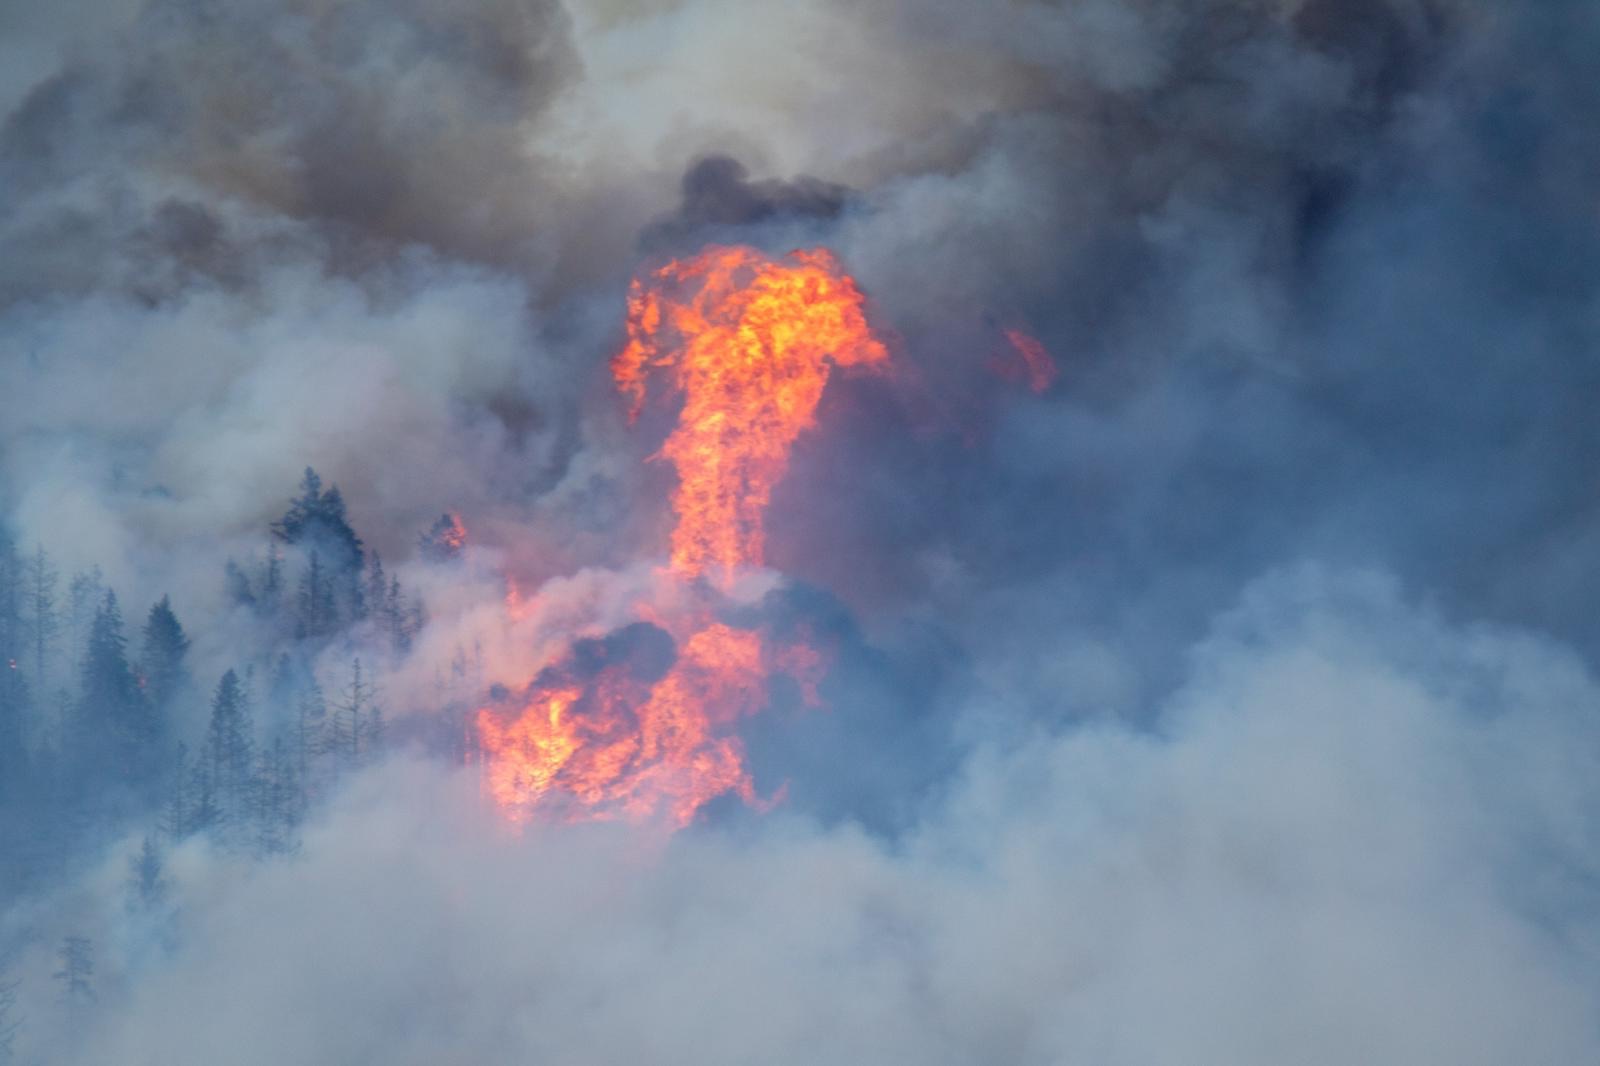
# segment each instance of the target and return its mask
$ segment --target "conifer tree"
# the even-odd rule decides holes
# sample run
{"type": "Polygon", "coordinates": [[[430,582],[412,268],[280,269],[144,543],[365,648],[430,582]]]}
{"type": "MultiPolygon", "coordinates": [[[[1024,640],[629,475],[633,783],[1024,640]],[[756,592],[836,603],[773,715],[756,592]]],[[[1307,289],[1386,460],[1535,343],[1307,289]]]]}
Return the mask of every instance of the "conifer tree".
{"type": "Polygon", "coordinates": [[[76,573],[69,584],[67,607],[67,624],[69,635],[71,660],[68,670],[77,670],[86,652],[86,644],[93,618],[104,595],[103,577],[99,567],[95,566],[88,570],[76,573]]]}
{"type": "Polygon", "coordinates": [[[421,556],[431,562],[446,562],[460,557],[466,542],[466,531],[459,518],[453,514],[445,513],[424,533],[419,538],[419,549],[421,556]]]}
{"type": "Polygon", "coordinates": [[[91,941],[80,936],[68,936],[63,940],[58,952],[61,968],[52,976],[63,985],[63,998],[76,1009],[93,1001],[94,997],[92,982],[94,974],[93,947],[91,941]]]}
{"type": "Polygon", "coordinates": [[[24,644],[21,609],[24,587],[22,562],[9,535],[0,528],[0,799],[13,790],[22,771],[25,755],[25,718],[29,712],[29,690],[23,670],[24,644]]]}
{"type": "Polygon", "coordinates": [[[382,711],[377,701],[377,687],[363,671],[361,660],[357,658],[352,661],[350,682],[340,693],[330,721],[330,737],[336,768],[343,770],[353,769],[372,760],[383,740],[385,728],[382,711]]]}
{"type": "Polygon", "coordinates": [[[368,617],[372,618],[380,629],[387,631],[389,615],[389,586],[380,555],[377,551],[373,551],[368,560],[366,586],[364,600],[368,617]]]}
{"type": "Polygon", "coordinates": [[[23,566],[13,540],[0,528],[0,801],[20,790],[26,757],[26,720],[30,710],[30,689],[24,671],[24,639],[21,610],[24,588],[23,566]]]}
{"type": "Polygon", "coordinates": [[[169,779],[167,795],[162,808],[159,823],[161,831],[170,841],[180,841],[202,828],[198,823],[198,785],[196,765],[190,760],[188,746],[180,742],[177,746],[169,779]]]}
{"type": "Polygon", "coordinates": [[[107,772],[137,790],[147,786],[159,763],[159,733],[157,723],[128,663],[122,617],[114,592],[107,592],[92,623],[85,653],[75,746],[88,756],[92,769],[107,772]]]}
{"type": "Polygon", "coordinates": [[[250,579],[241,566],[234,559],[228,559],[225,565],[225,588],[228,601],[234,605],[253,609],[257,607],[258,601],[250,579]]]}
{"type": "Polygon", "coordinates": [[[269,544],[267,561],[262,569],[258,605],[264,614],[273,615],[280,610],[284,593],[283,554],[278,542],[274,541],[269,544]]]}
{"type": "Polygon", "coordinates": [[[344,500],[336,485],[323,490],[321,477],[311,468],[307,466],[300,487],[300,495],[292,501],[289,509],[272,527],[273,535],[285,544],[302,545],[320,550],[324,555],[325,565],[336,575],[355,576],[360,574],[364,560],[364,546],[349,524],[344,500]]]}
{"type": "Polygon", "coordinates": [[[23,656],[24,641],[22,612],[25,584],[22,560],[11,537],[0,528],[0,661],[20,660],[23,656]]]}
{"type": "Polygon", "coordinates": [[[197,782],[200,791],[213,797],[217,818],[228,828],[235,829],[242,823],[250,801],[253,766],[253,730],[246,691],[235,671],[231,669],[224,673],[214,693],[202,759],[203,771],[197,782]]]}
{"type": "Polygon", "coordinates": [[[266,702],[272,719],[281,721],[289,719],[295,700],[295,695],[299,687],[298,672],[291,657],[286,653],[280,653],[273,663],[268,682],[266,702]]]}
{"type": "Polygon", "coordinates": [[[25,784],[28,756],[25,737],[26,731],[25,719],[30,705],[28,687],[20,666],[14,659],[0,660],[0,803],[15,799],[25,784]]]}
{"type": "Polygon", "coordinates": [[[289,746],[280,736],[265,750],[258,771],[252,806],[256,854],[266,856],[290,853],[297,847],[296,831],[303,817],[306,804],[305,791],[289,746]]]}
{"type": "MultiPolygon", "coordinates": [[[[337,485],[324,488],[320,476],[308,466],[301,481],[300,492],[283,516],[271,526],[273,535],[282,544],[296,546],[305,554],[318,556],[323,593],[334,606],[331,610],[319,605],[310,618],[325,627],[321,630],[310,629],[306,635],[325,635],[334,631],[344,621],[358,621],[367,615],[362,577],[364,571],[365,547],[349,523],[345,502],[337,485]]],[[[309,619],[302,609],[300,621],[303,627],[309,619]]],[[[303,608],[305,604],[302,596],[297,604],[303,608]]]]}
{"type": "Polygon", "coordinates": [[[203,756],[194,761],[189,774],[189,785],[187,791],[190,805],[187,810],[186,835],[207,832],[219,827],[224,822],[224,813],[219,795],[213,764],[203,756]]]}
{"type": "Polygon", "coordinates": [[[295,754],[303,787],[309,798],[318,795],[327,778],[321,768],[325,766],[327,757],[333,753],[325,699],[321,687],[314,677],[308,675],[296,701],[295,730],[295,754]]]}
{"type": "Polygon", "coordinates": [[[164,862],[159,848],[153,836],[145,836],[140,852],[130,860],[126,888],[128,910],[135,912],[149,912],[158,908],[166,901],[169,885],[164,873],[164,862]]]}
{"type": "Polygon", "coordinates": [[[56,589],[59,573],[41,544],[23,565],[26,634],[33,667],[33,677],[41,692],[48,682],[51,653],[61,628],[61,620],[56,599],[56,589]]]}
{"type": "Polygon", "coordinates": [[[297,632],[301,637],[315,639],[332,635],[338,627],[338,610],[333,579],[322,566],[319,552],[313,549],[310,554],[306,570],[302,577],[297,599],[298,617],[297,632]]]}
{"type": "Polygon", "coordinates": [[[190,684],[186,659],[189,641],[170,604],[170,598],[164,597],[150,609],[143,631],[140,667],[146,696],[157,715],[163,717],[186,692],[190,684]]]}

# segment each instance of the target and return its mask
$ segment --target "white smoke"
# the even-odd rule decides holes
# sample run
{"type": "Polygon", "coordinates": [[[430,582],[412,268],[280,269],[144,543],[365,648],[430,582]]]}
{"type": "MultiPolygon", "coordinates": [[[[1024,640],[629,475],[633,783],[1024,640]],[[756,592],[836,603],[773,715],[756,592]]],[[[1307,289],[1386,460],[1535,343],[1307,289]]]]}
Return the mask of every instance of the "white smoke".
{"type": "MultiPolygon", "coordinates": [[[[88,1028],[59,1030],[43,1050],[61,1061],[151,1063],[322,1061],[424,1063],[532,1058],[603,1063],[1032,1062],[1486,1064],[1589,1061],[1600,1048],[1587,1006],[1600,985],[1592,881],[1600,800],[1591,725],[1600,689],[1569,653],[1515,632],[1455,628],[1402,603],[1392,584],[1369,575],[1301,570],[1256,584],[1194,652],[1189,678],[1167,707],[1161,736],[1104,723],[980,751],[898,844],[780,814],[749,835],[697,830],[664,841],[614,826],[536,827],[519,837],[485,816],[471,776],[433,764],[393,763],[359,781],[309,834],[298,860],[241,868],[195,844],[174,856],[177,947],[123,983],[114,956],[102,959],[102,999],[88,1028]]],[[[35,1028],[45,1033],[58,1008],[35,999],[35,1028]]]]}

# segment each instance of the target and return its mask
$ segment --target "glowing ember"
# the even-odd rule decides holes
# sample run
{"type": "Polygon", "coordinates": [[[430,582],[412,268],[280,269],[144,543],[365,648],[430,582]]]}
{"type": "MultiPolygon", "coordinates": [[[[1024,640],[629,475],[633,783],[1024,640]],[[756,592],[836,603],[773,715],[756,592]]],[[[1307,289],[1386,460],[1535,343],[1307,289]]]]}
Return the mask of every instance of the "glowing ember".
{"type": "Polygon", "coordinates": [[[1048,352],[1038,340],[1018,329],[1008,328],[1002,332],[1021,360],[1020,368],[1010,363],[997,364],[997,368],[1006,377],[1021,378],[1034,393],[1043,393],[1057,377],[1058,370],[1054,361],[1048,352]]]}
{"type": "MultiPolygon", "coordinates": [[[[627,345],[611,363],[616,381],[637,416],[655,370],[684,398],[679,422],[660,452],[678,469],[669,572],[682,579],[710,576],[726,587],[739,567],[763,562],[763,514],[799,434],[811,426],[832,366],[882,365],[888,353],[867,327],[861,294],[827,251],[797,251],[778,261],[750,248],[712,247],[691,260],[674,262],[633,285],[629,297],[627,345]]],[[[760,807],[734,725],[762,708],[769,672],[792,674],[807,705],[815,705],[823,658],[803,642],[767,649],[758,633],[711,621],[708,611],[638,603],[647,631],[677,637],[673,662],[653,680],[640,680],[636,665],[573,654],[540,674],[513,715],[486,708],[476,716],[488,793],[515,820],[536,812],[571,819],[665,819],[681,827],[715,797],[730,793],[760,807]]],[[[526,602],[513,582],[506,593],[509,613],[525,615],[526,602]]]]}
{"type": "Polygon", "coordinates": [[[678,521],[671,541],[671,566],[684,577],[715,569],[724,582],[738,566],[763,562],[763,514],[800,432],[810,427],[833,363],[841,366],[882,364],[888,354],[866,325],[861,294],[826,250],[797,251],[777,261],[747,247],[712,247],[689,261],[674,261],[629,291],[628,343],[611,364],[618,386],[630,397],[635,416],[644,402],[648,372],[659,368],[684,399],[679,423],[660,453],[674,463],[680,480],[672,502],[678,521]]]}
{"type": "Polygon", "coordinates": [[[465,527],[458,514],[449,513],[442,517],[435,529],[435,535],[442,548],[451,554],[459,554],[466,544],[467,534],[465,527]]]}

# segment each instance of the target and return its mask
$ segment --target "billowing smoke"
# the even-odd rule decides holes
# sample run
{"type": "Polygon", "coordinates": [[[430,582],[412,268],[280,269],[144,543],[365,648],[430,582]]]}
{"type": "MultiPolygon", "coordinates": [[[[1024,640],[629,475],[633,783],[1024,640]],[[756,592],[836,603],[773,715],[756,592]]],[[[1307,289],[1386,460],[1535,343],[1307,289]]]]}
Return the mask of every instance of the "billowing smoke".
{"type": "Polygon", "coordinates": [[[1571,0],[1524,6],[1475,0],[1009,0],[1005,3],[464,0],[133,0],[0,11],[0,654],[0,1045],[0,1061],[84,1063],[559,1061],[1583,1062],[1597,1057],[1599,798],[1599,427],[1592,417],[1600,262],[1599,17],[1571,0]],[[672,535],[671,402],[630,415],[609,364],[628,339],[628,284],[713,245],[829,250],[858,286],[888,369],[833,377],[770,494],[763,557],[715,602],[716,622],[811,657],[771,672],[755,712],[729,724],[765,813],[727,793],[676,834],[631,824],[504,823],[485,799],[473,714],[523,706],[541,682],[594,676],[615,657],[638,683],[667,675],[700,598],[664,573],[672,535]]]}

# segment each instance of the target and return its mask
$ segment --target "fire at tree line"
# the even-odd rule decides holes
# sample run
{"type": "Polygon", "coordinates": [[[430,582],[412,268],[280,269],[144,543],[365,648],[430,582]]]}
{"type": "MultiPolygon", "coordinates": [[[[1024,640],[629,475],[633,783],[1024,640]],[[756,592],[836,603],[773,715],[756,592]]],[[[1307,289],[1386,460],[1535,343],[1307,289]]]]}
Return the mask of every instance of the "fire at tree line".
{"type": "MultiPolygon", "coordinates": [[[[229,608],[249,614],[263,642],[248,659],[215,679],[195,677],[189,663],[190,637],[166,596],[132,622],[96,566],[64,581],[44,546],[25,551],[0,528],[0,819],[0,899],[16,899],[64,877],[113,838],[148,829],[128,872],[128,906],[157,915],[165,906],[164,853],[169,846],[204,831],[222,849],[263,858],[293,852],[307,810],[347,772],[371,761],[386,739],[380,688],[371,659],[403,659],[424,619],[423,605],[385,572],[378,552],[367,550],[349,523],[341,493],[308,468],[290,508],[273,524],[264,559],[248,568],[230,560],[223,576],[229,608]],[[318,679],[311,665],[329,653],[349,652],[342,677],[318,679]],[[206,724],[196,735],[186,723],[206,724]]],[[[92,997],[93,944],[70,936],[61,944],[58,980],[69,1000],[92,997]]],[[[447,514],[420,536],[421,554],[441,563],[460,554],[462,528],[447,514]]],[[[0,1062],[16,1021],[8,1019],[16,988],[0,979],[0,1062]]],[[[458,683],[468,672],[464,653],[452,667],[458,683]]]]}
{"type": "MultiPolygon", "coordinates": [[[[0,877],[3,893],[37,891],[114,840],[145,836],[127,874],[128,906],[152,924],[175,928],[165,886],[164,849],[198,834],[228,852],[265,858],[292,852],[307,811],[342,775],[372,760],[384,744],[384,719],[371,664],[403,660],[422,625],[423,611],[351,529],[340,493],[307,468],[298,495],[272,529],[264,560],[226,566],[227,628],[233,645],[250,649],[211,686],[208,715],[187,661],[190,641],[166,597],[149,609],[134,649],[116,597],[94,571],[74,576],[61,603],[56,570],[42,546],[27,554],[0,540],[0,657],[8,666],[0,699],[0,846],[11,860],[0,877]],[[313,672],[336,660],[349,663],[337,679],[313,672]],[[258,635],[253,645],[236,637],[241,619],[258,635]]],[[[548,664],[520,695],[502,691],[468,717],[482,686],[477,657],[459,651],[425,724],[435,748],[455,757],[482,756],[486,791],[508,819],[627,820],[683,827],[714,798],[732,794],[757,811],[776,801],[758,794],[734,723],[763,709],[768,678],[789,676],[808,707],[817,707],[824,657],[803,632],[783,634],[733,626],[718,613],[740,572],[764,564],[765,510],[796,439],[810,429],[833,367],[883,372],[890,355],[868,324],[862,294],[825,249],[797,250],[777,260],[749,247],[714,245],[635,280],[628,297],[628,343],[611,362],[612,376],[636,417],[651,397],[682,404],[661,452],[678,474],[668,564],[657,573],[682,593],[633,604],[639,623],[676,648],[664,671],[637,673],[626,653],[577,667],[588,653],[575,644],[548,664]]],[[[60,944],[57,977],[70,1001],[92,1000],[93,944],[70,934],[60,944]]],[[[445,566],[461,552],[465,531],[447,514],[419,538],[422,557],[445,566]]],[[[1019,348],[1039,375],[1051,369],[1044,349],[1030,340],[1019,348]]],[[[0,1034],[9,1003],[0,995],[0,1034]]],[[[507,610],[521,609],[513,586],[507,610]]]]}

